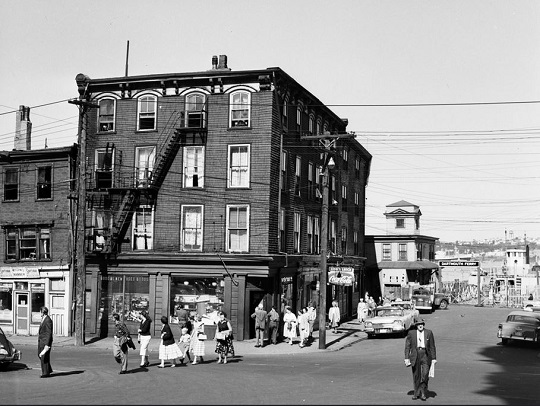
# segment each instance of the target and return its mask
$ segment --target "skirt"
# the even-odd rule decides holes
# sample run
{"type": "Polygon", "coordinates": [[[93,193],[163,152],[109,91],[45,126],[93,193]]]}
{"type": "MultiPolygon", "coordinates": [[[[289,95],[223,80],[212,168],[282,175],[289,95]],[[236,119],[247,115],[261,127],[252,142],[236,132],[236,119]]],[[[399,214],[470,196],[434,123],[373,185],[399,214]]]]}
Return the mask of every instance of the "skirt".
{"type": "Polygon", "coordinates": [[[150,335],[146,336],[147,335],[141,335],[140,338],[140,356],[148,356],[148,348],[151,337],[150,335]]]}
{"type": "Polygon", "coordinates": [[[182,357],[182,354],[179,348],[176,344],[173,344],[165,346],[162,342],[159,348],[159,359],[163,360],[167,360],[176,359],[182,357]]]}
{"type": "Polygon", "coordinates": [[[190,351],[194,356],[204,356],[205,354],[205,341],[194,338],[194,339],[191,340],[190,351]]]}
{"type": "Polygon", "coordinates": [[[232,338],[228,337],[224,340],[216,340],[216,346],[215,353],[216,353],[222,356],[226,356],[230,354],[234,357],[235,353],[232,338]]]}

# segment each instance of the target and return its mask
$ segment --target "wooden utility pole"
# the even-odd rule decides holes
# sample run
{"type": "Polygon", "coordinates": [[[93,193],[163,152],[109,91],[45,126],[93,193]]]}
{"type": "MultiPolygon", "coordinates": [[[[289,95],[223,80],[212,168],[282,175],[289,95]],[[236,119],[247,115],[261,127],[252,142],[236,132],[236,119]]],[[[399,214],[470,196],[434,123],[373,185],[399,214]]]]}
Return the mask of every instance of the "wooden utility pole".
{"type": "Polygon", "coordinates": [[[78,100],[74,99],[67,102],[77,105],[79,109],[78,153],[77,166],[77,205],[76,226],[74,250],[76,267],[75,278],[75,293],[76,297],[75,320],[75,324],[76,346],[85,346],[85,306],[86,284],[85,247],[86,203],[86,186],[85,182],[86,162],[86,138],[87,116],[88,109],[94,107],[99,107],[86,101],[86,88],[89,78],[83,74],[79,74],[76,78],[80,96],[78,100]]]}

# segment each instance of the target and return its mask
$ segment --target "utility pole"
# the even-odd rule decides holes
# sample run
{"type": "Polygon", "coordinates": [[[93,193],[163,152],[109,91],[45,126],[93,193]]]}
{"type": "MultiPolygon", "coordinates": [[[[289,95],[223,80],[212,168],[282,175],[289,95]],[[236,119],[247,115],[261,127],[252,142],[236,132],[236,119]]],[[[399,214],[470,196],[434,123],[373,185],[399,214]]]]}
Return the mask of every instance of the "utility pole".
{"type": "Polygon", "coordinates": [[[335,163],[330,154],[331,146],[340,138],[354,138],[356,134],[331,134],[327,132],[323,135],[303,136],[300,138],[309,140],[318,139],[323,143],[325,151],[325,158],[323,166],[323,173],[322,186],[323,190],[322,195],[321,235],[320,248],[320,256],[319,307],[318,311],[319,315],[319,349],[326,349],[326,315],[328,270],[327,269],[328,233],[329,207],[329,170],[334,169],[335,163]]]}
{"type": "Polygon", "coordinates": [[[86,101],[86,88],[89,78],[82,74],[77,74],[76,79],[79,91],[79,99],[72,99],[67,102],[79,106],[78,156],[77,163],[77,207],[75,241],[75,260],[71,263],[76,263],[75,282],[76,307],[75,310],[75,324],[76,346],[85,346],[85,306],[86,284],[85,247],[86,203],[86,187],[85,183],[86,161],[86,141],[87,111],[90,108],[99,106],[86,101]]]}

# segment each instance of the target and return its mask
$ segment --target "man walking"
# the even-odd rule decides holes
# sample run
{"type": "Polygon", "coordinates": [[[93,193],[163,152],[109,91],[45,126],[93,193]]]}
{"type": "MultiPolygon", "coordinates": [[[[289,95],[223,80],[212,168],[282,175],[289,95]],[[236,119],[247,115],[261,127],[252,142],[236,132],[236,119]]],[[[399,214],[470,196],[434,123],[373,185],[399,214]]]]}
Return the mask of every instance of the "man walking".
{"type": "Polygon", "coordinates": [[[264,347],[264,333],[266,326],[267,312],[263,308],[262,302],[260,303],[255,310],[255,312],[250,316],[255,319],[255,327],[256,337],[257,341],[255,347],[264,347]]]}
{"type": "Polygon", "coordinates": [[[316,307],[315,302],[312,302],[308,308],[308,320],[309,326],[308,341],[311,342],[313,341],[313,337],[314,323],[316,319],[316,307]]]}
{"type": "Polygon", "coordinates": [[[269,331],[269,337],[271,340],[272,344],[276,345],[277,343],[277,337],[279,326],[279,315],[275,309],[275,308],[274,304],[268,314],[268,319],[269,325],[268,323],[269,331]]]}
{"type": "Polygon", "coordinates": [[[417,329],[408,332],[405,343],[405,366],[412,366],[412,370],[414,386],[414,391],[412,399],[415,400],[419,398],[424,402],[427,398],[427,389],[430,367],[436,363],[436,349],[434,337],[432,331],[425,328],[425,321],[422,319],[415,323],[417,329]]]}
{"type": "Polygon", "coordinates": [[[40,308],[40,310],[42,319],[38,333],[38,355],[40,359],[41,363],[41,367],[42,373],[41,378],[46,378],[50,377],[53,371],[50,362],[50,356],[53,339],[53,324],[51,319],[48,314],[48,308],[44,306],[40,308]]]}

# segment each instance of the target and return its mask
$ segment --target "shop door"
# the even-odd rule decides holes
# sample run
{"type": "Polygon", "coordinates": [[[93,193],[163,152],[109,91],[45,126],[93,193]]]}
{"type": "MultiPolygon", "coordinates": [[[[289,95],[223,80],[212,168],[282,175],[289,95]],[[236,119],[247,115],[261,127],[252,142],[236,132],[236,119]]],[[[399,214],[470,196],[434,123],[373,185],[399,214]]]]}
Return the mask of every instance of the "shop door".
{"type": "Polygon", "coordinates": [[[67,335],[65,322],[66,314],[65,310],[64,295],[59,294],[55,294],[50,296],[50,301],[51,305],[50,314],[53,324],[53,334],[60,336],[66,336],[67,335]]]}
{"type": "Polygon", "coordinates": [[[16,311],[15,334],[22,335],[29,335],[29,299],[28,301],[29,293],[22,293],[16,292],[16,311]]]}
{"type": "Polygon", "coordinates": [[[266,310],[265,293],[264,291],[260,291],[248,290],[248,298],[249,296],[248,302],[249,304],[248,311],[245,316],[249,327],[248,334],[248,339],[255,338],[255,319],[251,318],[251,316],[254,312],[256,307],[262,302],[265,310],[266,310]]]}

